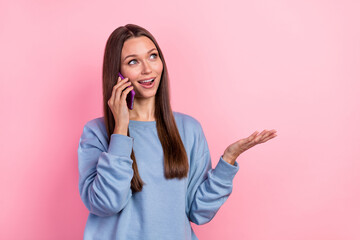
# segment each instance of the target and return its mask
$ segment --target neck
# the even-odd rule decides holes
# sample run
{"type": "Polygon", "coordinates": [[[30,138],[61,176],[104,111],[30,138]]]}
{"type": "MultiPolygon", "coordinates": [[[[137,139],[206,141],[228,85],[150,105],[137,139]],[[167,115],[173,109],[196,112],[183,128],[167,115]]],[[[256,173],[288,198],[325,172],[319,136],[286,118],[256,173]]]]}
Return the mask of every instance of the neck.
{"type": "Polygon", "coordinates": [[[148,98],[135,98],[134,101],[134,109],[129,111],[130,116],[130,120],[141,121],[155,121],[155,95],[154,97],[148,98]]]}

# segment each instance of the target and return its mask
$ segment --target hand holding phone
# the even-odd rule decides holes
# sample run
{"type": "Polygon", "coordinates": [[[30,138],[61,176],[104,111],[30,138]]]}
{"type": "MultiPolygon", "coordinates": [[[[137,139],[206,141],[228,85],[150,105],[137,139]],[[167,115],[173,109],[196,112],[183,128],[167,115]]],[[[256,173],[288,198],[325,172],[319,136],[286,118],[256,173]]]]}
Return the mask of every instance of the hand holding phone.
{"type": "MultiPolygon", "coordinates": [[[[126,98],[126,100],[128,108],[132,110],[133,109],[134,101],[135,91],[133,90],[131,90],[128,94],[126,98]]],[[[121,79],[125,79],[124,78],[119,71],[119,75],[121,79]]],[[[124,91],[126,89],[125,87],[124,91]]]]}

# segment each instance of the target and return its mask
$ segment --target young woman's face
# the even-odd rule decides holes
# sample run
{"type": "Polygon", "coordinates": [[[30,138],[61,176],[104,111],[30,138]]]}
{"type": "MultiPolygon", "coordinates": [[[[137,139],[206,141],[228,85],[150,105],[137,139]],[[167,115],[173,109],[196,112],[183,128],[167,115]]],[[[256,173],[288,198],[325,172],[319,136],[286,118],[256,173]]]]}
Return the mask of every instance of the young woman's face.
{"type": "Polygon", "coordinates": [[[135,95],[136,98],[145,98],[154,97],[157,91],[160,81],[163,69],[163,65],[155,45],[148,37],[142,36],[141,37],[131,38],[125,41],[122,49],[121,58],[121,64],[120,69],[121,73],[124,77],[129,79],[134,87],[135,95]],[[150,79],[155,78],[154,82],[150,88],[146,85],[142,85],[139,81],[150,79]]]}

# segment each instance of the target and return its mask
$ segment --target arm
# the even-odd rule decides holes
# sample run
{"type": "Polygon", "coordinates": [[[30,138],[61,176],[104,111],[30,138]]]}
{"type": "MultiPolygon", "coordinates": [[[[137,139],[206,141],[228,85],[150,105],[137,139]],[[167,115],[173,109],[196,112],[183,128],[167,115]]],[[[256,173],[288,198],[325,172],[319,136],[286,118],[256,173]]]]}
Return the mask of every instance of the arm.
{"type": "Polygon", "coordinates": [[[85,205],[91,213],[100,216],[109,216],[117,213],[123,209],[132,195],[130,184],[133,176],[132,161],[130,157],[133,144],[133,138],[119,134],[112,134],[107,152],[104,148],[94,130],[85,125],[79,142],[78,153],[79,183],[79,189],[81,198],[85,205]]]}
{"type": "Polygon", "coordinates": [[[225,161],[221,155],[221,157],[215,169],[212,169],[210,151],[209,153],[208,145],[201,127],[200,125],[200,131],[194,147],[195,151],[191,155],[191,163],[187,196],[187,206],[186,211],[188,216],[191,221],[199,225],[209,222],[215,215],[224,202],[226,201],[232,191],[232,181],[239,168],[237,161],[232,165],[225,161]]]}

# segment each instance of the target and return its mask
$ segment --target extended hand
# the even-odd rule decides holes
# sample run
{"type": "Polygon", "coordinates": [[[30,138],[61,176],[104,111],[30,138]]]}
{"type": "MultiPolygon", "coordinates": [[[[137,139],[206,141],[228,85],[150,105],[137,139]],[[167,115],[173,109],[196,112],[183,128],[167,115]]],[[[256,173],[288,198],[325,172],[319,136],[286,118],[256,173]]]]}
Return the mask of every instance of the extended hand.
{"type": "Polygon", "coordinates": [[[263,130],[259,135],[257,130],[251,135],[247,138],[241,139],[232,144],[228,146],[224,152],[223,157],[224,160],[229,163],[233,165],[234,165],[236,159],[240,154],[254,146],[265,142],[277,136],[276,134],[276,130],[272,129],[274,130],[267,131],[269,130],[263,130]]]}

